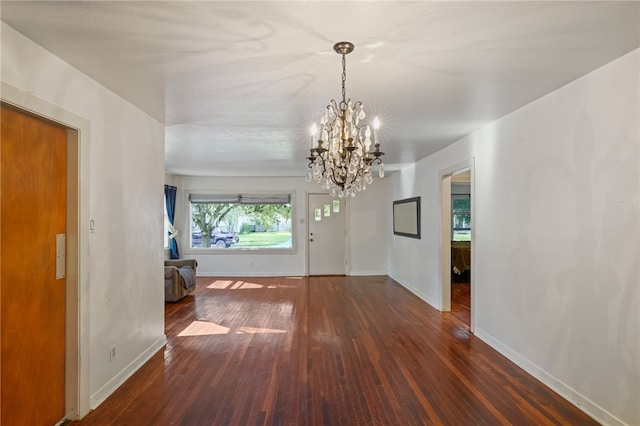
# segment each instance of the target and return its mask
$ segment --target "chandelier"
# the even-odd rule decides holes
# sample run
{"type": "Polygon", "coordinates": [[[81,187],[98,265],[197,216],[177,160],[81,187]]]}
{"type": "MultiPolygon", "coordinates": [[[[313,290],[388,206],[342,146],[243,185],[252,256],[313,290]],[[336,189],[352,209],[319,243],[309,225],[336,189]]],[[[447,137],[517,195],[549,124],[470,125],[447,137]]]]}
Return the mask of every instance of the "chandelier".
{"type": "Polygon", "coordinates": [[[306,180],[320,182],[325,190],[330,190],[332,196],[341,198],[346,197],[353,197],[373,182],[372,165],[378,164],[379,177],[384,177],[383,161],[380,157],[385,154],[380,151],[380,144],[378,138],[379,119],[375,118],[373,124],[373,133],[370,126],[363,122],[366,116],[362,102],[354,102],[346,98],[346,61],[345,56],[353,51],[354,45],[349,42],[339,42],[334,45],[334,50],[342,56],[342,99],[339,103],[335,99],[331,100],[320,120],[320,129],[314,123],[311,130],[311,143],[308,170],[306,180]],[[316,135],[319,129],[318,140],[315,142],[316,135]]]}

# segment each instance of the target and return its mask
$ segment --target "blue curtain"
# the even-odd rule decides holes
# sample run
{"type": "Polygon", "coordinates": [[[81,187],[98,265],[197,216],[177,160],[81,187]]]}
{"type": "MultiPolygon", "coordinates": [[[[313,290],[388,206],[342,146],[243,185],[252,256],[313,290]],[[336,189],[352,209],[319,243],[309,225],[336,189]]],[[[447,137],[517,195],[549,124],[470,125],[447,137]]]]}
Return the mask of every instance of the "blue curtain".
{"type": "Polygon", "coordinates": [[[177,242],[175,239],[177,233],[174,228],[175,210],[177,187],[165,185],[165,197],[166,209],[168,218],[170,225],[169,237],[170,259],[179,259],[179,252],[177,242]]]}

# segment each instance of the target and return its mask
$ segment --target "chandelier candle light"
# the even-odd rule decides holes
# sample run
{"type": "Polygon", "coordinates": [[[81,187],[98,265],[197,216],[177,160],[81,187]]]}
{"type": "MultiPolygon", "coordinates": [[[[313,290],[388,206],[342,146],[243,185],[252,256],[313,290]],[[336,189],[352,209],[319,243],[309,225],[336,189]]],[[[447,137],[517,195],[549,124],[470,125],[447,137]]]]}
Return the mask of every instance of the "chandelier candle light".
{"type": "Polygon", "coordinates": [[[307,179],[308,183],[312,180],[322,184],[325,190],[330,190],[332,196],[341,198],[350,196],[355,197],[358,192],[363,190],[373,182],[372,165],[377,164],[380,178],[384,177],[383,161],[380,157],[385,154],[380,151],[380,144],[378,140],[378,129],[380,124],[377,116],[373,122],[373,132],[368,124],[363,122],[366,116],[362,102],[354,102],[346,98],[345,84],[346,80],[346,55],[353,51],[354,45],[349,42],[339,42],[334,45],[334,50],[342,56],[342,100],[338,103],[335,99],[331,100],[320,120],[320,129],[314,123],[311,129],[311,143],[307,179]],[[315,141],[319,129],[317,144],[315,141]],[[373,151],[371,149],[373,137],[373,151]]]}

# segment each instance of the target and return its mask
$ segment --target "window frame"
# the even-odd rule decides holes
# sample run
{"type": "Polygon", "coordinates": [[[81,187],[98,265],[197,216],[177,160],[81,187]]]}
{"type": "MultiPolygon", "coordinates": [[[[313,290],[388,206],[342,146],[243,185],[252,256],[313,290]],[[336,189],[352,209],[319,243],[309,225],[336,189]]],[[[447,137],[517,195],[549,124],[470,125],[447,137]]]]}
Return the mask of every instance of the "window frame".
{"type": "Polygon", "coordinates": [[[297,226],[296,228],[297,217],[296,194],[294,190],[270,191],[251,190],[239,191],[200,190],[196,191],[192,190],[186,193],[185,202],[185,211],[187,212],[185,220],[185,229],[187,230],[184,234],[183,243],[186,248],[185,253],[191,255],[236,255],[259,254],[295,254],[297,251],[297,226]],[[249,197],[253,196],[258,197],[281,196],[286,194],[289,198],[289,203],[291,207],[291,247],[282,248],[266,247],[233,247],[225,248],[209,247],[205,248],[201,247],[192,247],[192,238],[191,234],[192,218],[191,211],[193,197],[233,197],[239,195],[249,197]]]}

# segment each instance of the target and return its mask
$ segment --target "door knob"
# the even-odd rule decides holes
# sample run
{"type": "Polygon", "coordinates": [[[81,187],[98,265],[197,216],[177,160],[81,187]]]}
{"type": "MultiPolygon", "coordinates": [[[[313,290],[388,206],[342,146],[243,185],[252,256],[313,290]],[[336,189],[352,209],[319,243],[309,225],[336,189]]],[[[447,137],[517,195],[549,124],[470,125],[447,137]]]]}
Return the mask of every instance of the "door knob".
{"type": "Polygon", "coordinates": [[[314,241],[312,237],[310,240],[312,243],[314,241]]]}

